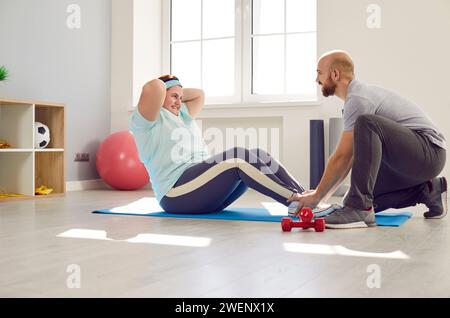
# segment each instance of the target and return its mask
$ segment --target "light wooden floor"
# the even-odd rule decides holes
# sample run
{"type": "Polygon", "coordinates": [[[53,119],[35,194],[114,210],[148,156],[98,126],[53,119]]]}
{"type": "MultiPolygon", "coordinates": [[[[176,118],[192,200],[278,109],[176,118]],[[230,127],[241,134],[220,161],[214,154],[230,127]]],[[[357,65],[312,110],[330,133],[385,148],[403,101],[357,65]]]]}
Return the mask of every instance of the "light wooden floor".
{"type": "MultiPolygon", "coordinates": [[[[152,194],[147,191],[121,192],[99,190],[97,191],[69,192],[65,197],[30,201],[0,203],[0,297],[395,297],[450,297],[450,252],[449,218],[442,220],[424,220],[421,215],[424,205],[409,209],[416,215],[400,228],[383,227],[354,230],[328,230],[324,233],[304,232],[282,233],[278,223],[198,220],[91,214],[91,210],[124,205],[152,194]],[[74,275],[66,270],[71,263],[80,267],[81,288],[67,288],[67,281],[74,275]],[[57,236],[76,229],[102,239],[57,236]],[[381,288],[369,288],[368,283],[379,273],[381,288]],[[373,263],[380,272],[369,272],[373,263]],[[133,239],[141,238],[141,242],[128,242],[133,239]]],[[[270,200],[254,193],[248,193],[234,205],[242,207],[261,207],[261,202],[270,200]]]]}

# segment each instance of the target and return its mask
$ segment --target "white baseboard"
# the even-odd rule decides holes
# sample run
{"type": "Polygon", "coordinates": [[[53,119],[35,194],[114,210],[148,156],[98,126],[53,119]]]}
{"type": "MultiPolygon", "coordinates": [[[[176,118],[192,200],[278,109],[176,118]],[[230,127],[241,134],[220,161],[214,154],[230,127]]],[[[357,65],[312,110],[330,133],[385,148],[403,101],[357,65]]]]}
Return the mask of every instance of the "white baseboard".
{"type": "MultiPolygon", "coordinates": [[[[66,182],[66,192],[75,191],[94,190],[113,189],[113,188],[106,184],[103,180],[99,179],[95,180],[90,180],[74,181],[70,181],[66,182]]],[[[151,185],[150,183],[145,186],[141,189],[147,189],[152,190],[151,185]]]]}
{"type": "Polygon", "coordinates": [[[74,191],[93,190],[102,189],[109,189],[111,188],[100,179],[96,180],[92,180],[74,181],[70,181],[66,182],[66,190],[67,192],[74,191]]]}

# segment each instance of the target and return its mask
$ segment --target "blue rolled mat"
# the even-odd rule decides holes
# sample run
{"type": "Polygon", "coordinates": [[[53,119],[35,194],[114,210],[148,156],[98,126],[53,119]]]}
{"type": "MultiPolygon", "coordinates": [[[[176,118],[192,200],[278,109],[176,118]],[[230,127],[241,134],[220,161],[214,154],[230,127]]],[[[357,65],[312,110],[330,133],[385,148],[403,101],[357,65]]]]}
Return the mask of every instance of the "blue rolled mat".
{"type": "Polygon", "coordinates": [[[310,123],[310,189],[315,189],[318,185],[322,177],[324,170],[325,163],[324,144],[324,120],[311,120],[310,123]]]}
{"type": "MultiPolygon", "coordinates": [[[[139,216],[161,217],[178,218],[201,219],[231,220],[248,221],[276,222],[280,222],[282,218],[287,216],[287,210],[285,215],[272,215],[267,209],[261,208],[230,208],[224,211],[205,214],[174,214],[161,211],[157,211],[134,210],[116,208],[112,209],[97,210],[92,213],[120,215],[139,216]]],[[[403,224],[412,216],[412,212],[400,212],[394,213],[382,212],[376,214],[376,224],[382,226],[393,226],[397,227],[403,224]]]]}

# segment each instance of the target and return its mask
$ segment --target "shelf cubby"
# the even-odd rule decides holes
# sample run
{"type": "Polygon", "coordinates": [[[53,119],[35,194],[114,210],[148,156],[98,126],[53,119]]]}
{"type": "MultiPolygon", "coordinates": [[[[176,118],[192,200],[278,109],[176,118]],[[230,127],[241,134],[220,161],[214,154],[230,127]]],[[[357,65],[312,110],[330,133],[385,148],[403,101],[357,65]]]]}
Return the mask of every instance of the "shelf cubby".
{"type": "Polygon", "coordinates": [[[51,135],[50,142],[46,149],[57,148],[64,149],[64,107],[56,105],[51,105],[35,104],[35,121],[43,123],[49,127],[51,135]]]}
{"type": "Polygon", "coordinates": [[[34,148],[33,142],[34,136],[34,126],[31,124],[34,120],[34,108],[33,104],[10,101],[4,101],[0,100],[0,140],[6,140],[13,148],[20,149],[30,149],[34,148]]]}
{"type": "Polygon", "coordinates": [[[3,192],[19,194],[22,194],[26,196],[34,196],[34,180],[30,176],[34,175],[33,158],[34,154],[31,150],[30,152],[12,152],[8,153],[2,152],[0,154],[0,194],[3,192]]]}
{"type": "Polygon", "coordinates": [[[52,194],[60,194],[65,193],[64,163],[64,152],[58,152],[35,152],[35,184],[36,188],[44,185],[53,189],[52,194]]]}

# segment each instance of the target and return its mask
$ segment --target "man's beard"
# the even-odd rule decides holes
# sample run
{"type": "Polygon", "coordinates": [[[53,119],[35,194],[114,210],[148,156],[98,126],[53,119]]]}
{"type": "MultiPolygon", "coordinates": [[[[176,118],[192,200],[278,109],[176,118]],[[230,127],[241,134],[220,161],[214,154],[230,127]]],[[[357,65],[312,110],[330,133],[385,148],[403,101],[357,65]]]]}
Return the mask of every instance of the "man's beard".
{"type": "Polygon", "coordinates": [[[327,84],[325,82],[322,88],[322,93],[324,97],[334,96],[337,85],[333,83],[330,76],[328,80],[326,81],[331,84],[327,84]]]}

